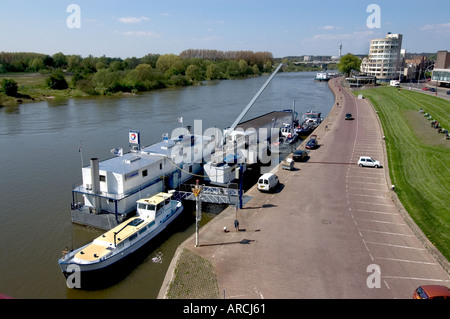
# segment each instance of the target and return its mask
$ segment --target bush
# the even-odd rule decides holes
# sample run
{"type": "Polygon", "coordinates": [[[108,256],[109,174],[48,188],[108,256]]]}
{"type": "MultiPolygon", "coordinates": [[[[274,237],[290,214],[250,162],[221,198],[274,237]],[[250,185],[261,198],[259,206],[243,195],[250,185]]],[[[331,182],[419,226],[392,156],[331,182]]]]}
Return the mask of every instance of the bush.
{"type": "Polygon", "coordinates": [[[16,82],[14,80],[10,79],[3,79],[1,83],[1,88],[4,93],[9,96],[14,96],[17,94],[18,90],[18,86],[16,82]]]}
{"type": "Polygon", "coordinates": [[[46,79],[46,83],[49,88],[57,90],[64,90],[68,88],[68,84],[62,72],[63,71],[56,71],[51,74],[49,78],[46,79]]]}

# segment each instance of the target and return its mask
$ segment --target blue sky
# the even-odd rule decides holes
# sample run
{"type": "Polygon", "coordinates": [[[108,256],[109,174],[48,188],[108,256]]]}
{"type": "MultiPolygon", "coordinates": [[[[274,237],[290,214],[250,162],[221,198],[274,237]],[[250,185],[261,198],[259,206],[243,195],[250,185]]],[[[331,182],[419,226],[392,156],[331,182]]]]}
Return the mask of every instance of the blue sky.
{"type": "Polygon", "coordinates": [[[166,0],[161,1],[113,0],[0,0],[0,51],[13,52],[36,52],[50,54],[58,53],[116,57],[141,57],[149,53],[163,54],[170,53],[178,54],[187,49],[199,49],[269,51],[276,57],[307,55],[337,55],[340,41],[343,45],[343,53],[367,54],[371,38],[384,37],[387,32],[403,34],[403,48],[410,52],[436,52],[440,50],[450,50],[450,0],[425,1],[406,0],[339,0],[308,1],[298,0],[166,0]],[[369,28],[366,21],[372,13],[366,11],[369,4],[378,4],[381,13],[380,28],[369,28]],[[80,28],[68,28],[66,20],[73,13],[65,11],[70,4],[77,4],[80,9],[80,28]]]}

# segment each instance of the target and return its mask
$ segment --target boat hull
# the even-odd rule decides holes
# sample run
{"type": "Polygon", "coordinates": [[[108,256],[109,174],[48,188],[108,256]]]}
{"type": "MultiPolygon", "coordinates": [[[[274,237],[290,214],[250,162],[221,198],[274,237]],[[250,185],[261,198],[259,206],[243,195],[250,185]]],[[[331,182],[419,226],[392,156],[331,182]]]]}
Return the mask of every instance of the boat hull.
{"type": "Polygon", "coordinates": [[[121,279],[137,264],[131,259],[138,260],[142,259],[139,254],[147,244],[164,230],[181,214],[184,209],[181,205],[166,219],[160,221],[159,226],[154,229],[148,234],[137,241],[125,249],[103,260],[90,263],[78,263],[74,261],[73,257],[80,251],[89,245],[84,246],[75,250],[58,260],[60,268],[67,281],[67,285],[71,288],[94,289],[100,288],[121,279]]]}

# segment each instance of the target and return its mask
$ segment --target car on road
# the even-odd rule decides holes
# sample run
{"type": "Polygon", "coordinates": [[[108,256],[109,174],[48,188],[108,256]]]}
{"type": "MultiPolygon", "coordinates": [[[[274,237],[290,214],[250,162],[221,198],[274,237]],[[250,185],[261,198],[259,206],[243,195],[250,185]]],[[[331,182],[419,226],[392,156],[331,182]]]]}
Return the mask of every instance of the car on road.
{"type": "Polygon", "coordinates": [[[306,149],[316,149],[318,146],[317,135],[311,135],[310,139],[305,146],[306,149]]]}
{"type": "Polygon", "coordinates": [[[413,299],[450,299],[450,290],[448,287],[440,285],[421,285],[423,286],[419,286],[414,292],[413,295],[413,299]]]}
{"type": "Polygon", "coordinates": [[[345,120],[353,120],[352,114],[350,113],[346,113],[345,118],[345,120]]]}
{"type": "Polygon", "coordinates": [[[381,165],[379,161],[375,160],[368,156],[361,156],[359,159],[357,164],[361,167],[373,167],[377,168],[381,167],[381,165]]]}
{"type": "Polygon", "coordinates": [[[306,150],[296,150],[293,154],[293,160],[297,162],[300,161],[305,161],[308,156],[308,154],[306,150]]]}
{"type": "Polygon", "coordinates": [[[258,180],[257,187],[259,191],[269,192],[274,190],[279,184],[279,181],[278,176],[272,173],[266,173],[261,176],[258,180]]]}

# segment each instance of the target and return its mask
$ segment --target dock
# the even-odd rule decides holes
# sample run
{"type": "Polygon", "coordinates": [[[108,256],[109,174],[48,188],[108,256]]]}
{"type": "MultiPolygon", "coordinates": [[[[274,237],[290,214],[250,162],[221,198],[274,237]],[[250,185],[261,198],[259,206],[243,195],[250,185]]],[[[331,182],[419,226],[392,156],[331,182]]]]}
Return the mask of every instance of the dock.
{"type": "Polygon", "coordinates": [[[320,147],[310,153],[308,161],[295,164],[294,170],[273,169],[282,183],[275,193],[260,193],[254,186],[244,194],[252,198],[239,210],[229,207],[200,229],[198,248],[195,242],[195,234],[180,245],[170,265],[158,296],[161,299],[193,299],[197,298],[238,299],[410,299],[415,288],[424,283],[450,283],[450,277],[436,260],[423,239],[419,240],[408,217],[390,186],[385,146],[381,126],[375,111],[368,101],[356,98],[340,84],[341,78],[329,80],[329,86],[336,97],[335,104],[327,117],[314,132],[318,137],[320,147]],[[359,156],[369,154],[383,163],[383,169],[360,168],[356,164],[359,156]],[[355,121],[344,121],[345,113],[352,113],[355,121]]]}

